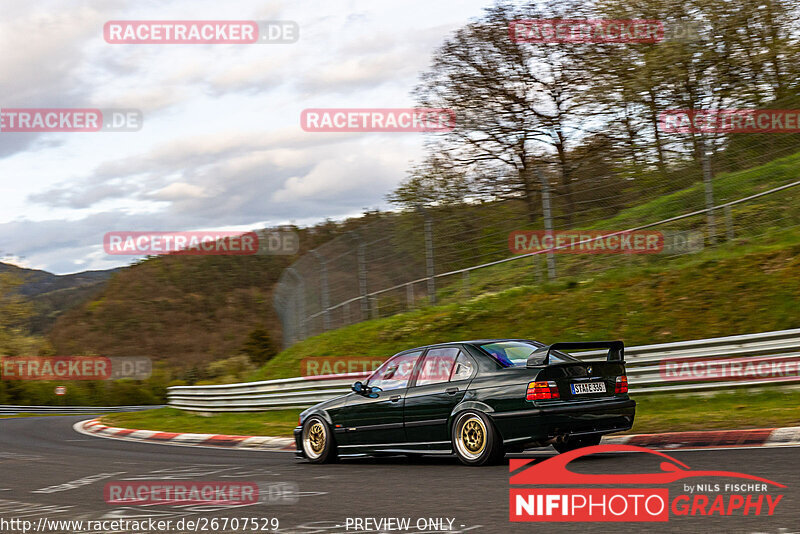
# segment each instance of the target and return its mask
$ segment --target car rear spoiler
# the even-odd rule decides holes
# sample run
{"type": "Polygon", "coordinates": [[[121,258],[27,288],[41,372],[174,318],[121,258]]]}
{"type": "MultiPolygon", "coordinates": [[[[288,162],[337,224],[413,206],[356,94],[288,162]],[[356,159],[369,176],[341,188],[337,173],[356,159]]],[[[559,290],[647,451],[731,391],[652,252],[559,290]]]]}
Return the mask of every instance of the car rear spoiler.
{"type": "Polygon", "coordinates": [[[535,366],[534,358],[538,359],[539,354],[546,350],[546,354],[542,365],[549,365],[549,359],[552,351],[588,350],[593,349],[608,349],[607,361],[624,361],[624,343],[621,341],[599,341],[597,342],[560,342],[552,344],[535,352],[528,361],[528,366],[535,366]]]}

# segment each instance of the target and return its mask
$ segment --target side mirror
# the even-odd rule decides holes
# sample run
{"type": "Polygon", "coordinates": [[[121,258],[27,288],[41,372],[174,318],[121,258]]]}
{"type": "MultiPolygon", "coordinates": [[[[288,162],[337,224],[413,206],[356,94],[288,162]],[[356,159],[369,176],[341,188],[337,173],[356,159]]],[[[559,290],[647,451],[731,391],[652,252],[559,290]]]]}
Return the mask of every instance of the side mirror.
{"type": "Polygon", "coordinates": [[[377,398],[378,394],[376,393],[383,391],[380,387],[374,386],[372,387],[368,387],[367,390],[367,397],[372,398],[377,398]]]}
{"type": "Polygon", "coordinates": [[[352,390],[353,391],[360,394],[364,392],[364,386],[362,382],[360,381],[356,381],[351,388],[352,390]]]}

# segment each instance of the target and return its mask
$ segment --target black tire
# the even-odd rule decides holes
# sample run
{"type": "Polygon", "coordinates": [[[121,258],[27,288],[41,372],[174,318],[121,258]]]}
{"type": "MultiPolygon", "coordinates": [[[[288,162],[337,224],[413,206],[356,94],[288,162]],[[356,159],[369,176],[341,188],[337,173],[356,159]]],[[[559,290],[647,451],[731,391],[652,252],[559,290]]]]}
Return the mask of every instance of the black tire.
{"type": "Polygon", "coordinates": [[[304,422],[301,438],[301,442],[305,457],[312,463],[331,463],[337,460],[337,450],[335,441],[330,427],[326,421],[320,416],[311,416],[304,422]]]}
{"type": "Polygon", "coordinates": [[[496,464],[501,462],[505,455],[502,439],[488,416],[478,411],[467,410],[458,414],[455,418],[451,430],[451,441],[454,452],[461,462],[470,466],[476,466],[496,464]]]}
{"type": "Polygon", "coordinates": [[[589,446],[599,445],[601,441],[602,435],[592,435],[573,438],[569,438],[562,442],[553,443],[553,446],[557,452],[562,453],[589,446]]]}

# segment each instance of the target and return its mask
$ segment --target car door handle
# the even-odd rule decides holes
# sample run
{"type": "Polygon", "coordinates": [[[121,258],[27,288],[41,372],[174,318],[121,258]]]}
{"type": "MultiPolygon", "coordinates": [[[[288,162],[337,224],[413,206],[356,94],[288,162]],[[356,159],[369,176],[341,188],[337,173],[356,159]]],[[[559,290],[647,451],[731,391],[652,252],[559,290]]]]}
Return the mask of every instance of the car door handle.
{"type": "Polygon", "coordinates": [[[391,402],[396,402],[400,400],[401,399],[401,395],[395,395],[390,397],[391,402]]]}
{"type": "Polygon", "coordinates": [[[452,395],[456,394],[458,392],[458,388],[456,387],[449,387],[451,388],[447,388],[445,391],[447,394],[452,395]]]}

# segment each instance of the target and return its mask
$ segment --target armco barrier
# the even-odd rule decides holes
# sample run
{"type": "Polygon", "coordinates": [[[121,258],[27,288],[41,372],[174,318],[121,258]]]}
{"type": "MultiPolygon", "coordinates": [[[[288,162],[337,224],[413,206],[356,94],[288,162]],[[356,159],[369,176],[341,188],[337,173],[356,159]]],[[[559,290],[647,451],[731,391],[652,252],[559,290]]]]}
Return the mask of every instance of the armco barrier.
{"type": "Polygon", "coordinates": [[[348,374],[314,376],[224,385],[194,386],[175,386],[168,388],[169,406],[192,411],[207,412],[260,411],[273,409],[304,408],[349,392],[353,382],[368,376],[368,373],[346,373],[348,374]]]}
{"type": "MultiPolygon", "coordinates": [[[[748,386],[774,386],[800,383],[800,329],[631,347],[624,349],[631,394],[637,395],[662,393],[698,392],[748,386]],[[792,361],[791,372],[779,377],[771,376],[732,380],[697,380],[674,381],[663,378],[661,364],[675,358],[689,359],[693,362],[704,362],[720,358],[749,358],[756,357],[770,366],[780,366],[792,361]]],[[[289,408],[304,408],[349,392],[351,383],[369,375],[364,373],[346,374],[296,378],[224,385],[198,386],[176,386],[168,388],[169,405],[181,409],[200,412],[259,411],[289,408]]],[[[581,358],[602,356],[603,350],[575,354],[581,358]]]]}

